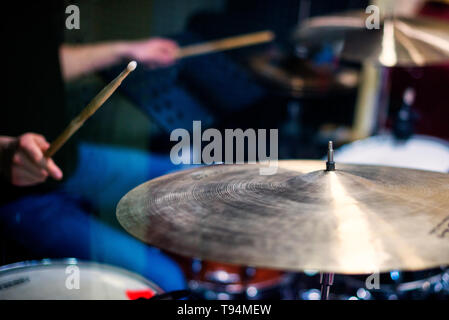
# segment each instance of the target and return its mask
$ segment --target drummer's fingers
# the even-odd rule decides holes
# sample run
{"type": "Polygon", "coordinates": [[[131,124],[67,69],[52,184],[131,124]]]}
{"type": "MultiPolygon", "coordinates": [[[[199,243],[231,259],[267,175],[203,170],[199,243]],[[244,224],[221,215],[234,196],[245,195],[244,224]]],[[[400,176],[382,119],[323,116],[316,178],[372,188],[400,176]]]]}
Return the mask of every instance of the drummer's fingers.
{"type": "Polygon", "coordinates": [[[19,150],[27,154],[30,159],[37,164],[41,164],[44,157],[43,151],[41,145],[43,145],[45,140],[42,136],[32,133],[28,133],[19,137],[19,142],[18,146],[19,150]]]}
{"type": "Polygon", "coordinates": [[[56,180],[61,180],[63,176],[62,170],[57,166],[51,158],[48,158],[46,164],[47,171],[52,178],[56,180]]]}
{"type": "Polygon", "coordinates": [[[46,178],[48,175],[47,171],[41,165],[36,163],[30,159],[29,155],[22,150],[18,150],[14,155],[13,157],[12,166],[12,170],[19,169],[26,171],[32,175],[38,178],[46,178]]]}
{"type": "Polygon", "coordinates": [[[41,149],[42,151],[46,151],[50,146],[49,142],[46,140],[44,136],[38,134],[34,134],[33,138],[36,143],[41,149]]]}

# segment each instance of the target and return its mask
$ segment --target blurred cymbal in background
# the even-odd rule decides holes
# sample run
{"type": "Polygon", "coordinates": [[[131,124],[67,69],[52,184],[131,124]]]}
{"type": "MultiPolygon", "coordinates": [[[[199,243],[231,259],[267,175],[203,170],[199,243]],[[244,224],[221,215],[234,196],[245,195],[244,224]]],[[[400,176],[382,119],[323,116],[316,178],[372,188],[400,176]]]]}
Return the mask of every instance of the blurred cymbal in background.
{"type": "Polygon", "coordinates": [[[286,53],[277,48],[271,48],[271,49],[254,55],[250,57],[248,62],[251,70],[257,77],[276,91],[292,97],[318,98],[323,97],[327,94],[338,92],[340,93],[346,90],[352,90],[357,87],[359,79],[358,71],[354,68],[344,67],[334,67],[328,64],[319,66],[314,65],[311,61],[297,57],[292,54],[286,53]]]}
{"type": "Polygon", "coordinates": [[[361,11],[356,11],[307,19],[293,35],[298,44],[315,44],[321,41],[344,41],[343,46],[339,55],[342,59],[354,62],[370,61],[376,64],[390,67],[395,66],[420,66],[441,63],[449,61],[449,23],[438,19],[418,17],[386,17],[380,21],[380,29],[367,29],[365,22],[369,15],[361,11]]]}

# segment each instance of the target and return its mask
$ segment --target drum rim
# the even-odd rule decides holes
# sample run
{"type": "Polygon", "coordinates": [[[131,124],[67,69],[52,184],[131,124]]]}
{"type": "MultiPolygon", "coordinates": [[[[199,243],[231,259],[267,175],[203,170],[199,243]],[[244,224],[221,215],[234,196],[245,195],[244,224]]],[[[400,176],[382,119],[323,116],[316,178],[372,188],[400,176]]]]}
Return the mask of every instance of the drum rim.
{"type": "Polygon", "coordinates": [[[30,269],[34,267],[39,267],[66,266],[70,265],[85,266],[99,266],[110,271],[116,272],[124,276],[128,276],[134,280],[141,282],[146,285],[150,288],[155,291],[156,294],[161,294],[165,292],[161,287],[152,281],[136,273],[120,267],[113,265],[92,261],[85,260],[74,258],[62,258],[60,259],[52,259],[32,260],[28,260],[22,261],[0,266],[0,276],[11,273],[18,270],[23,270],[30,269]]]}

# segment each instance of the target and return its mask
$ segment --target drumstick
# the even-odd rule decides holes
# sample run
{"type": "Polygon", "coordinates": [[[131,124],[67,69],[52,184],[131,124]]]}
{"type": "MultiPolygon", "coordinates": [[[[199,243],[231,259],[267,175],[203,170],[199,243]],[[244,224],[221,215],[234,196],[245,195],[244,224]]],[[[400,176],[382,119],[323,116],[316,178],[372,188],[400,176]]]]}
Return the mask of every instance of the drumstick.
{"type": "Polygon", "coordinates": [[[97,94],[84,109],[80,112],[78,116],[74,118],[61,134],[52,142],[49,148],[44,155],[47,159],[48,158],[52,157],[65,143],[84,123],[87,119],[91,117],[104,103],[114,92],[128,75],[131,72],[136,68],[137,64],[134,60],[127,65],[127,67],[121,73],[97,94]]]}
{"type": "Polygon", "coordinates": [[[262,31],[260,32],[252,33],[244,35],[236,36],[208,42],[186,46],[181,48],[178,53],[177,58],[184,58],[192,56],[215,52],[222,51],[253,45],[272,41],[275,37],[274,33],[270,31],[262,31]]]}

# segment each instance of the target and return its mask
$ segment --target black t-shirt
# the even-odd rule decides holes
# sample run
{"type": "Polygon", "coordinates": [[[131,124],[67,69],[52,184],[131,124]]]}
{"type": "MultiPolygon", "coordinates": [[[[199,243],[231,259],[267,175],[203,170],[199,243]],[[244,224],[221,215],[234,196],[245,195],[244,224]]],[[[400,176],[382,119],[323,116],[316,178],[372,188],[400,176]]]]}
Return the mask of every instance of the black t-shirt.
{"type": "MultiPolygon", "coordinates": [[[[44,135],[49,142],[53,141],[61,132],[67,124],[66,113],[64,102],[64,88],[59,61],[59,47],[63,41],[64,21],[64,1],[38,1],[22,3],[17,1],[11,4],[7,10],[2,10],[1,22],[4,35],[3,41],[4,45],[2,49],[7,58],[3,60],[6,81],[1,86],[0,135],[17,136],[27,132],[34,132],[44,135]]],[[[54,158],[66,176],[72,168],[76,157],[73,140],[60,150],[54,158]]],[[[0,200],[10,200],[15,196],[25,193],[40,191],[53,187],[54,183],[50,179],[46,184],[31,188],[15,188],[3,182],[2,188],[4,192],[0,192],[0,200]]]]}

